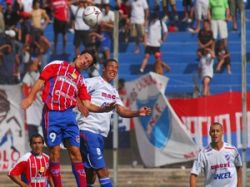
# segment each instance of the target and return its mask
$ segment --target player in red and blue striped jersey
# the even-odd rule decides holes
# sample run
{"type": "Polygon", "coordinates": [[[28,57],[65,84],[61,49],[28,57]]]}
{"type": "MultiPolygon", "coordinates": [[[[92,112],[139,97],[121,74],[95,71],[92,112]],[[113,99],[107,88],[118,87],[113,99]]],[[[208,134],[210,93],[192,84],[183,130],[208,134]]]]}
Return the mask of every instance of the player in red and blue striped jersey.
{"type": "Polygon", "coordinates": [[[49,156],[42,152],[43,150],[44,145],[44,141],[43,137],[39,134],[34,134],[30,139],[30,143],[31,151],[25,154],[21,157],[10,171],[8,175],[14,182],[21,186],[42,187],[47,187],[49,182],[50,186],[50,187],[54,187],[54,184],[49,171],[49,156]]]}
{"type": "Polygon", "coordinates": [[[95,60],[92,51],[84,51],[73,60],[70,64],[64,61],[53,61],[45,67],[41,73],[40,77],[36,82],[27,98],[22,101],[22,107],[25,109],[30,106],[39,90],[43,88],[42,97],[44,104],[42,125],[44,133],[45,140],[49,148],[50,154],[50,169],[55,185],[58,187],[62,186],[60,170],[60,144],[63,142],[69,153],[72,165],[72,169],[79,187],[86,187],[86,178],[79,147],[80,143],[79,130],[76,121],[75,114],[73,110],[79,100],[83,103],[90,112],[102,112],[112,110],[114,104],[107,105],[104,107],[98,107],[90,102],[91,98],[86,89],[83,77],[81,76],[80,71],[88,68],[95,60]]]}

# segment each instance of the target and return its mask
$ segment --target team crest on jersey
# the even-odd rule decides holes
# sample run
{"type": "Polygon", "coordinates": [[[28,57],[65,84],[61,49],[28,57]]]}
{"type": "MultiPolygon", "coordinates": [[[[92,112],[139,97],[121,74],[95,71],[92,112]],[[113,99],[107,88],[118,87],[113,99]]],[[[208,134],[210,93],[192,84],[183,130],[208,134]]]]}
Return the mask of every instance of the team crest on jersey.
{"type": "Polygon", "coordinates": [[[227,154],[226,153],[225,158],[228,162],[230,160],[230,156],[231,155],[227,154]]]}
{"type": "Polygon", "coordinates": [[[72,78],[75,79],[77,78],[77,75],[74,71],[71,75],[72,78]]]}

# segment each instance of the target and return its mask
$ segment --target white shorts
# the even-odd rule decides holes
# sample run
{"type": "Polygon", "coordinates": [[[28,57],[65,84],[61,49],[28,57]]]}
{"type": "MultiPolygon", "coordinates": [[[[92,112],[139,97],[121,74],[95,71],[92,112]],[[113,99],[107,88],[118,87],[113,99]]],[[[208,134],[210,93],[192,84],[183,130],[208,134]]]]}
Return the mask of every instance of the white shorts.
{"type": "Polygon", "coordinates": [[[225,20],[212,20],[211,22],[211,26],[213,34],[214,39],[216,40],[218,38],[218,34],[220,35],[220,39],[226,39],[228,38],[228,34],[227,23],[225,20]]]}
{"type": "Polygon", "coordinates": [[[202,2],[204,1],[197,0],[195,6],[195,11],[196,19],[198,20],[202,20],[202,18],[207,19],[208,15],[208,3],[202,2]]]}

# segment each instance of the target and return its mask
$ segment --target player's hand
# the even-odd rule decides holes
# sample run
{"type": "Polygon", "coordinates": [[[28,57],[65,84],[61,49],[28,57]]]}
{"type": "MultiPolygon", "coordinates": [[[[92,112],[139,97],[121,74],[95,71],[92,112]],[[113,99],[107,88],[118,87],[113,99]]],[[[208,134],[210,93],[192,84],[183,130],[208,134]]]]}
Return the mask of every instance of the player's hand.
{"type": "Polygon", "coordinates": [[[26,109],[32,104],[33,100],[32,98],[28,97],[24,99],[23,99],[21,103],[21,107],[24,109],[26,109]]]}
{"type": "Polygon", "coordinates": [[[150,114],[151,114],[151,108],[147,107],[143,107],[139,109],[139,116],[146,116],[150,114]]]}

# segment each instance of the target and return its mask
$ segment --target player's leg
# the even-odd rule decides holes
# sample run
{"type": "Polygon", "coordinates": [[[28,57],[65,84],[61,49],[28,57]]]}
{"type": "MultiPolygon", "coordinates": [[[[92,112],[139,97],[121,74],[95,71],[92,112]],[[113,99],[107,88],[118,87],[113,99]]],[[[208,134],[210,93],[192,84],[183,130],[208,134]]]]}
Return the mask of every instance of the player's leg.
{"type": "Polygon", "coordinates": [[[95,183],[96,179],[96,175],[97,177],[96,172],[93,168],[85,168],[87,180],[87,187],[93,187],[95,183]]]}
{"type": "Polygon", "coordinates": [[[46,143],[49,148],[50,156],[50,161],[49,166],[51,175],[53,180],[56,187],[61,187],[62,185],[61,179],[60,160],[60,144],[62,140],[62,137],[60,127],[59,127],[55,125],[60,118],[61,117],[57,115],[60,113],[54,111],[50,111],[45,107],[44,106],[42,123],[44,138],[46,143]]]}
{"type": "Polygon", "coordinates": [[[103,153],[104,149],[104,143],[103,136],[87,131],[82,131],[80,132],[81,136],[81,146],[82,144],[81,150],[85,159],[85,162],[84,162],[87,173],[88,184],[93,185],[95,181],[96,175],[92,172],[91,176],[88,175],[89,173],[91,174],[92,169],[95,171],[99,179],[100,186],[103,187],[112,187],[111,179],[109,177],[108,169],[106,168],[106,164],[105,162],[103,153]]]}
{"type": "Polygon", "coordinates": [[[79,147],[80,147],[80,142],[79,129],[76,122],[76,116],[74,112],[72,112],[72,108],[64,112],[65,113],[64,118],[67,122],[63,129],[63,138],[64,144],[67,148],[71,162],[72,166],[72,170],[76,180],[78,187],[86,187],[86,176],[79,147]]]}

